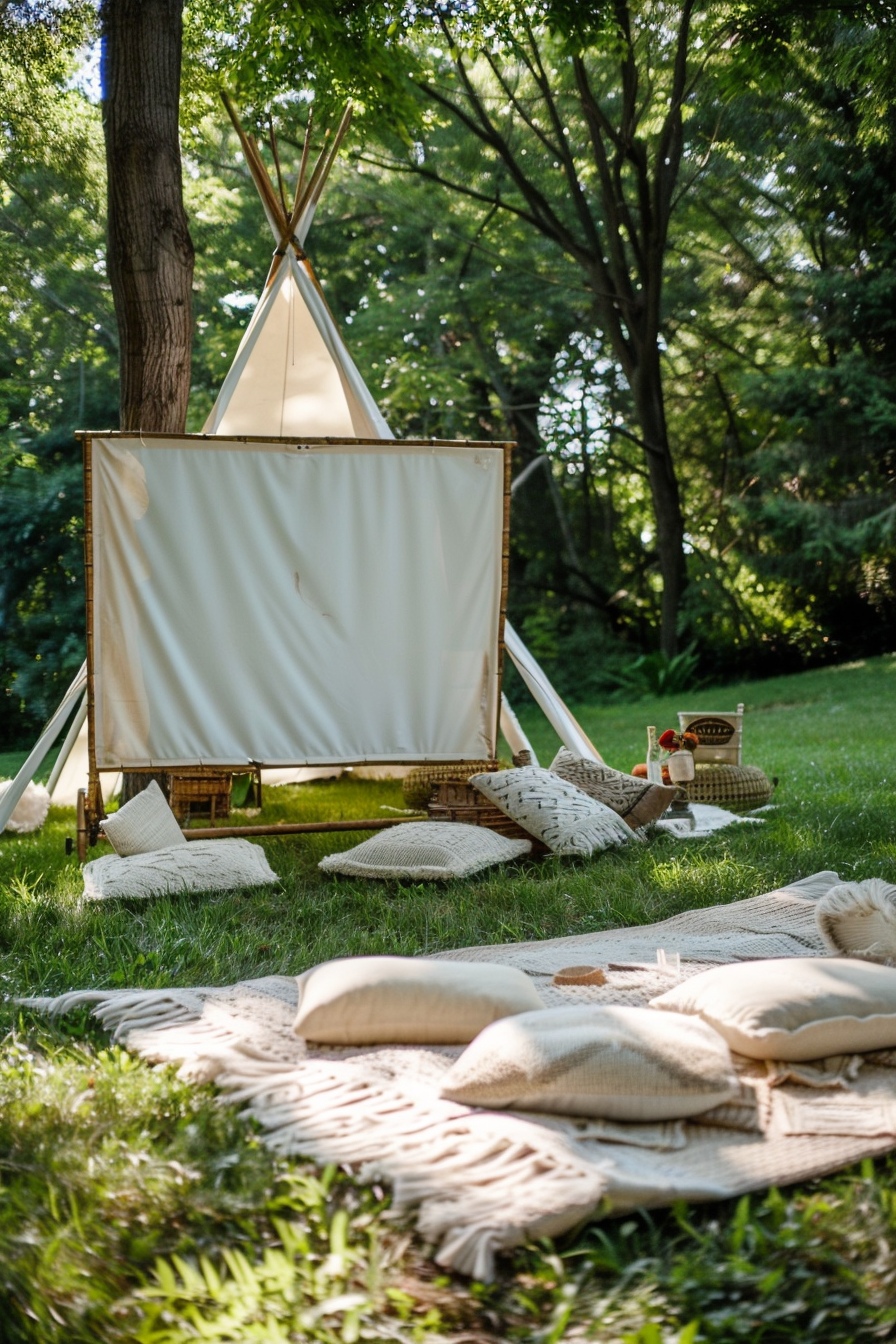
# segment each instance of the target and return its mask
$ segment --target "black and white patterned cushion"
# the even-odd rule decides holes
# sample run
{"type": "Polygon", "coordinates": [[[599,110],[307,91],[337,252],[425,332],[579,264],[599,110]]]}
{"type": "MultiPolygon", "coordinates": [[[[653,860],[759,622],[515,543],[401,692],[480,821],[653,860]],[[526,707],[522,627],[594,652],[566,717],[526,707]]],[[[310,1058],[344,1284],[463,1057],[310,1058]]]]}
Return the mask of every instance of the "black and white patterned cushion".
{"type": "Polygon", "coordinates": [[[661,817],[679,793],[677,788],[655,783],[618,771],[604,764],[579,757],[562,747],[551,764],[550,770],[597,800],[604,803],[625,820],[632,829],[637,829],[661,817]]]}
{"type": "Polygon", "coordinates": [[[473,776],[470,782],[508,816],[532,835],[542,840],[553,853],[565,855],[584,855],[625,843],[632,838],[633,831],[612,809],[548,770],[532,766],[473,776]]]}

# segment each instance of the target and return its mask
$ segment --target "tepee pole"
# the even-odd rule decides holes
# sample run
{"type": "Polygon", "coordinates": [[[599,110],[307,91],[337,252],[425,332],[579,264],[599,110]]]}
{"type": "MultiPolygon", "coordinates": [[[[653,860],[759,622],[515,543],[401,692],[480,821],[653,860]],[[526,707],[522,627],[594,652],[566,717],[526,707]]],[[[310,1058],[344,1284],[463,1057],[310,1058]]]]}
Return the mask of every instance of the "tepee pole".
{"type": "Polygon", "coordinates": [[[340,146],[349,128],[353,112],[352,104],[348,102],[339,125],[322,174],[313,192],[309,190],[309,196],[308,205],[312,208],[316,207],[328,178],[340,146]]]}
{"type": "Polygon", "coordinates": [[[294,199],[293,212],[295,214],[299,206],[302,197],[310,148],[310,144],[313,122],[313,107],[310,106],[306,126],[299,172],[294,199]]]}
{"type": "Polygon", "coordinates": [[[268,119],[269,141],[277,178],[277,182],[284,216],[288,215],[288,209],[281,166],[273,124],[272,114],[269,109],[268,119]]]}
{"type": "Polygon", "coordinates": [[[271,184],[256,144],[244,130],[232,100],[226,90],[221,90],[221,97],[240,142],[246,164],[261,198],[266,217],[273,232],[278,236],[282,228],[282,211],[271,184]]]}

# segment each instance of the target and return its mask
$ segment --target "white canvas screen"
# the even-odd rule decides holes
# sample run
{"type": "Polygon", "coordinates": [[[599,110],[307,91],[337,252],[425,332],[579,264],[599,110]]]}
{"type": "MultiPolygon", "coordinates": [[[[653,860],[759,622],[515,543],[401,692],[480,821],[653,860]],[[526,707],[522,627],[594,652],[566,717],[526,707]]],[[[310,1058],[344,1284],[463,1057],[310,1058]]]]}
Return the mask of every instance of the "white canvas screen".
{"type": "Polygon", "coordinates": [[[152,438],[124,435],[92,440],[94,734],[98,768],[142,768],[194,763],[290,765],[478,758],[494,754],[499,695],[498,664],[504,473],[501,447],[403,443],[314,445],[152,438]]]}

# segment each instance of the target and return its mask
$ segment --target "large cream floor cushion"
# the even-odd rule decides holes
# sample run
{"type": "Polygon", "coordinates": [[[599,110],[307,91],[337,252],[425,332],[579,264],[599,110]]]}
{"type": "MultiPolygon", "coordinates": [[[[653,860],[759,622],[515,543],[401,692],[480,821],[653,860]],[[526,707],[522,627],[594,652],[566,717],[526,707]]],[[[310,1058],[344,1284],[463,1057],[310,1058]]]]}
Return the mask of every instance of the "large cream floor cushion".
{"type": "Polygon", "coordinates": [[[318,865],[321,870],[347,876],[414,881],[442,881],[470,876],[488,867],[520,857],[530,852],[532,847],[529,840],[505,837],[487,828],[457,822],[424,821],[403,823],[384,831],[348,850],[327,856],[318,865]]]}
{"type": "Polygon", "coordinates": [[[85,898],[91,900],[131,897],[145,898],[189,891],[218,891],[252,887],[277,882],[279,876],[269,867],[263,848],[244,839],[216,839],[177,844],[149,852],[122,856],[115,854],[102,856],[85,864],[82,871],[85,898]]]}
{"type": "Polygon", "coordinates": [[[472,776],[470,781],[479,791],[526,831],[541,840],[556,854],[588,856],[597,851],[627,843],[633,836],[632,830],[615,811],[552,772],[538,767],[520,767],[515,769],[472,776]]]}
{"type": "Polygon", "coordinates": [[[896,1047],[896,970],[873,962],[837,957],[807,957],[756,961],[720,966],[690,978],[650,1002],[653,1008],[680,1014],[694,1014],[717,1030],[733,1050],[750,1058],[798,1061],[896,1047]]]}
{"type": "Polygon", "coordinates": [[[294,1029],[299,1036],[320,1043],[340,1045],[397,1044],[466,1044],[482,1029],[499,1018],[543,1008],[543,1001],[524,972],[504,965],[484,963],[436,962],[418,958],[391,956],[364,956],[327,961],[298,977],[299,1004],[294,1029]]]}
{"type": "Polygon", "coordinates": [[[543,1111],[624,1121],[650,1122],[689,1117],[728,1101],[738,1089],[728,1046],[719,1034],[697,1018],[672,1019],[645,1007],[583,1005],[526,1013],[494,1023],[481,1032],[450,1069],[442,1084],[442,1097],[476,1106],[543,1111]]]}

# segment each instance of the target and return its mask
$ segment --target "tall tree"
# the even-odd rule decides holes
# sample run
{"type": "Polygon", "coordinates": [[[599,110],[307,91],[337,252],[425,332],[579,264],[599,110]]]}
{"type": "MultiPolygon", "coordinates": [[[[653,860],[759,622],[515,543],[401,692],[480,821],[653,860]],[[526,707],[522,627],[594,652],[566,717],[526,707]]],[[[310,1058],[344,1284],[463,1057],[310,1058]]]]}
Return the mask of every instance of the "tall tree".
{"type": "Polygon", "coordinates": [[[108,272],[112,287],[120,341],[121,397],[121,429],[183,432],[190,386],[194,252],[183,202],[179,125],[183,0],[101,0],[103,109],[108,179],[108,272]]]}

